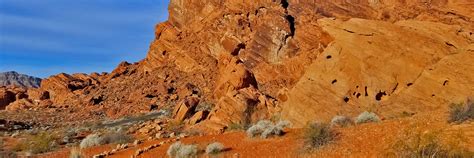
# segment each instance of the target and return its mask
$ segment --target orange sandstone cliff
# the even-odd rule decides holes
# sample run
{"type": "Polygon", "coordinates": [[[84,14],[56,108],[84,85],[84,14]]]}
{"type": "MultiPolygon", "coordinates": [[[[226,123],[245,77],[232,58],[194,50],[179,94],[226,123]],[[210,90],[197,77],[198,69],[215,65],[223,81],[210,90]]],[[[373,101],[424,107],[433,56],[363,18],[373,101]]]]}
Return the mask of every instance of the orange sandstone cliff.
{"type": "MultiPolygon", "coordinates": [[[[27,90],[28,98],[7,105],[8,110],[23,109],[27,103],[29,108],[79,108],[78,113],[95,108],[96,112],[87,114],[114,117],[160,109],[170,109],[177,120],[208,129],[220,130],[233,123],[247,124],[260,119],[277,117],[289,120],[298,128],[310,121],[330,119],[334,115],[341,114],[353,116],[369,108],[386,118],[408,113],[427,113],[434,109],[446,108],[449,103],[462,100],[467,96],[474,95],[474,2],[467,0],[313,0],[309,1],[295,0],[256,0],[252,1],[236,0],[171,0],[168,21],[156,25],[155,39],[151,44],[147,57],[134,64],[123,62],[111,74],[58,74],[42,81],[40,88],[27,90]]],[[[12,98],[9,94],[2,98],[12,98]]]]}

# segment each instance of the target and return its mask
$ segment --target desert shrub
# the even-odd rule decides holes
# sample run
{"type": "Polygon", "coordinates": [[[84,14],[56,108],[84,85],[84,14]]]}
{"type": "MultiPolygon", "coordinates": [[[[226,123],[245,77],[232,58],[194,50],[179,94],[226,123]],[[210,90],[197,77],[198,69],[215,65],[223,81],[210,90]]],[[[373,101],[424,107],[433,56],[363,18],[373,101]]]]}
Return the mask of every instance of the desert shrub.
{"type": "Polygon", "coordinates": [[[273,123],[271,121],[265,120],[261,120],[254,125],[247,129],[246,134],[247,132],[248,137],[255,137],[255,136],[260,134],[267,128],[271,126],[272,126],[273,123]]]}
{"type": "Polygon", "coordinates": [[[167,125],[167,130],[176,134],[179,134],[183,132],[184,127],[184,123],[182,121],[178,121],[172,120],[173,121],[169,121],[167,125]]]}
{"type": "Polygon", "coordinates": [[[180,141],[174,143],[168,148],[167,153],[167,155],[170,157],[175,157],[177,154],[182,145],[181,142],[178,142],[180,141]]]}
{"type": "Polygon", "coordinates": [[[467,103],[453,104],[452,103],[449,107],[449,118],[448,122],[452,123],[453,122],[461,123],[470,119],[474,119],[474,101],[468,100],[467,103]]]}
{"type": "Polygon", "coordinates": [[[167,152],[168,156],[172,158],[184,158],[197,157],[198,149],[196,145],[185,145],[178,141],[178,142],[173,143],[168,149],[167,152]]]}
{"type": "Polygon", "coordinates": [[[260,134],[262,138],[267,138],[270,136],[276,135],[280,135],[284,134],[283,129],[291,124],[290,123],[289,121],[281,121],[276,124],[276,125],[271,122],[272,121],[265,120],[261,120],[256,124],[252,126],[246,131],[249,138],[250,137],[255,137],[255,136],[260,134]]]}
{"type": "Polygon", "coordinates": [[[243,130],[244,129],[243,125],[242,125],[238,123],[231,123],[230,125],[229,123],[227,130],[232,130],[230,131],[235,130],[243,130]]]}
{"type": "Polygon", "coordinates": [[[392,144],[390,144],[388,150],[388,156],[393,157],[399,157],[422,158],[444,158],[451,157],[456,158],[473,157],[474,153],[469,151],[464,147],[462,143],[466,140],[462,134],[450,135],[451,136],[442,135],[441,131],[430,131],[422,130],[414,128],[410,128],[401,133],[392,144]],[[444,143],[438,138],[442,138],[444,137],[451,141],[450,143],[444,143]]]}
{"type": "Polygon", "coordinates": [[[80,146],[80,148],[85,148],[102,145],[107,144],[122,144],[130,142],[133,140],[131,136],[118,132],[112,132],[110,133],[106,133],[102,135],[97,134],[93,134],[89,135],[81,141],[80,146]]]}
{"type": "Polygon", "coordinates": [[[197,145],[184,145],[178,150],[178,154],[177,152],[176,158],[186,158],[197,157],[198,149],[197,145]]]}
{"type": "Polygon", "coordinates": [[[346,127],[354,124],[352,120],[350,120],[352,119],[346,116],[335,116],[331,121],[331,126],[346,127]]]}
{"type": "Polygon", "coordinates": [[[291,122],[286,120],[281,120],[275,125],[280,128],[285,128],[291,126],[291,122]]]}
{"type": "Polygon", "coordinates": [[[224,145],[218,142],[216,142],[209,144],[206,148],[206,153],[209,154],[217,154],[223,151],[224,149],[224,145]]]}
{"type": "Polygon", "coordinates": [[[374,113],[372,112],[368,112],[366,111],[362,113],[358,116],[357,117],[355,121],[358,124],[373,122],[380,122],[380,118],[374,113]]]}
{"type": "Polygon", "coordinates": [[[335,134],[332,130],[328,124],[320,123],[313,123],[306,126],[308,127],[305,128],[303,137],[305,145],[307,149],[316,149],[329,143],[334,140],[336,135],[335,134]]]}
{"type": "Polygon", "coordinates": [[[276,125],[272,125],[268,127],[262,132],[261,137],[263,138],[267,138],[274,135],[279,136],[283,135],[284,133],[283,129],[289,126],[290,126],[291,123],[289,121],[283,120],[281,121],[279,121],[276,125]]]}
{"type": "Polygon", "coordinates": [[[81,153],[80,149],[76,148],[72,148],[74,149],[71,149],[69,158],[82,158],[83,156],[82,155],[82,151],[81,153]]]}
{"type": "Polygon", "coordinates": [[[102,136],[102,144],[122,144],[131,142],[133,139],[132,137],[123,133],[119,132],[114,132],[110,133],[107,133],[102,136]]]}
{"type": "Polygon", "coordinates": [[[30,152],[33,154],[43,153],[46,152],[51,151],[58,146],[56,140],[58,139],[56,138],[52,135],[50,133],[42,132],[40,133],[35,134],[37,135],[31,135],[29,136],[25,139],[21,140],[14,148],[14,150],[19,151],[25,151],[30,152]]]}

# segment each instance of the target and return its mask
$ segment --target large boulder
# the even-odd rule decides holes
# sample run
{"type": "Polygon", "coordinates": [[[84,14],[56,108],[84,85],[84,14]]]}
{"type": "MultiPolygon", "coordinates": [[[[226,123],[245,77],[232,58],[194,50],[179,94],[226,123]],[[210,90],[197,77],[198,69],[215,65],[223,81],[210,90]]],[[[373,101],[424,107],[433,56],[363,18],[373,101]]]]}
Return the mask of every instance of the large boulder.
{"type": "Polygon", "coordinates": [[[16,100],[16,94],[10,91],[5,88],[0,88],[0,110],[1,110],[5,109],[6,105],[7,107],[8,105],[16,100]]]}

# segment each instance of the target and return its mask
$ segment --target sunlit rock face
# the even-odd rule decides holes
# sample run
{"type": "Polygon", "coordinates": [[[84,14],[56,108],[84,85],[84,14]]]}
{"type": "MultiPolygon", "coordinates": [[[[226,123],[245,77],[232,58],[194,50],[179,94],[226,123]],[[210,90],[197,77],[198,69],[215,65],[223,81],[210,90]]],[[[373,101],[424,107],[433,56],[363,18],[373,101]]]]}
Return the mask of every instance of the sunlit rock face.
{"type": "Polygon", "coordinates": [[[326,120],[338,114],[353,115],[372,108],[385,118],[403,112],[426,112],[436,108],[446,108],[449,102],[474,94],[473,35],[474,2],[467,0],[418,0],[414,1],[396,0],[319,0],[313,1],[291,0],[256,0],[252,1],[234,0],[221,1],[215,0],[171,0],[168,21],[156,25],[155,37],[145,58],[137,63],[121,63],[111,74],[81,74],[71,75],[61,74],[44,80],[33,100],[39,100],[48,91],[48,101],[52,101],[52,106],[79,106],[92,107],[104,110],[104,115],[113,117],[168,107],[180,106],[193,99],[193,111],[187,107],[184,114],[175,114],[182,120],[190,119],[193,125],[219,130],[232,123],[246,124],[262,119],[275,118],[288,119],[297,127],[311,121],[326,120]],[[208,104],[210,108],[198,108],[208,104]]]}

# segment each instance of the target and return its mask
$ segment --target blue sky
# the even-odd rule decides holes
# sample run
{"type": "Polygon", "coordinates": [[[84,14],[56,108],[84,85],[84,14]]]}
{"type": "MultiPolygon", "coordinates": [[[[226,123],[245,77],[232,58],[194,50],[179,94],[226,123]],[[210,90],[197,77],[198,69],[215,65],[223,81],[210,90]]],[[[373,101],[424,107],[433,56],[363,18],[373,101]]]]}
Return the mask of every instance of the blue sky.
{"type": "Polygon", "coordinates": [[[167,7],[170,0],[0,0],[0,71],[14,71],[39,77],[47,77],[61,72],[74,73],[111,72],[121,61],[137,62],[145,57],[150,44],[154,37],[154,27],[158,23],[166,20],[168,16],[167,7]]]}

